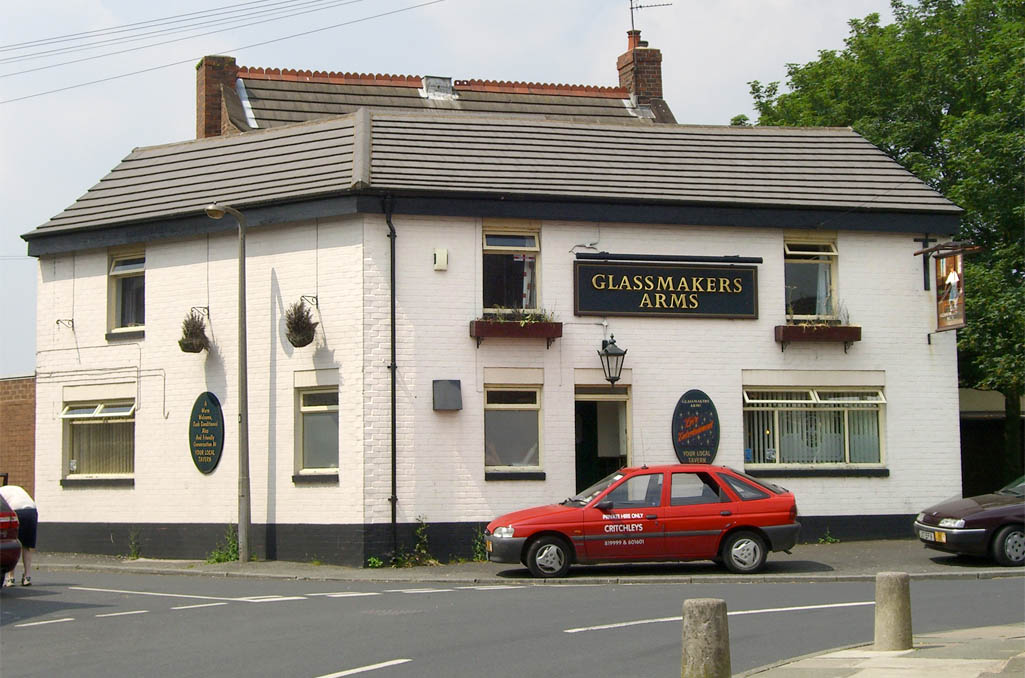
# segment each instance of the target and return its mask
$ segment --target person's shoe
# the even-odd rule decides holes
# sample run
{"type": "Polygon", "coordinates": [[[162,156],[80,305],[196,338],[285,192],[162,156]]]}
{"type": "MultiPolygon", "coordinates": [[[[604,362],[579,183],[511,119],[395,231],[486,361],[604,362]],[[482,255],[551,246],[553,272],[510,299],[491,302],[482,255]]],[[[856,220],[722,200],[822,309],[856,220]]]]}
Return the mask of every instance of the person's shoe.
{"type": "Polygon", "coordinates": [[[21,582],[21,586],[31,586],[31,577],[27,576],[23,576],[21,582]]]}
{"type": "Polygon", "coordinates": [[[9,576],[4,578],[3,586],[7,587],[8,586],[14,586],[15,584],[15,579],[13,576],[9,576]]]}

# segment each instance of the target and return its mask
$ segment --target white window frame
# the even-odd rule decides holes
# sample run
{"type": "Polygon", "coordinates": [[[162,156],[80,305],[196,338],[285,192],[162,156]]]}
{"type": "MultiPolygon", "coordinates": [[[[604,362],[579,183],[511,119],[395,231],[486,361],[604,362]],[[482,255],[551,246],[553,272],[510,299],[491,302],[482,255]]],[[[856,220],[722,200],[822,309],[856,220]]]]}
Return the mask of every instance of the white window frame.
{"type": "Polygon", "coordinates": [[[511,308],[482,306],[485,314],[513,314],[523,312],[535,312],[541,310],[541,256],[540,225],[535,222],[522,222],[499,224],[485,222],[482,231],[481,273],[482,293],[481,299],[483,303],[484,267],[484,256],[497,254],[502,255],[521,255],[534,257],[534,305],[511,308]],[[488,245],[488,236],[518,236],[533,239],[535,245],[524,247],[488,245]]]}
{"type": "Polygon", "coordinates": [[[835,239],[817,239],[813,237],[787,237],[784,242],[784,276],[786,311],[786,319],[795,321],[812,320],[834,320],[838,318],[839,308],[837,293],[837,284],[838,252],[835,239]],[[791,313],[791,292],[786,279],[786,269],[788,265],[820,264],[829,261],[829,289],[826,299],[828,308],[826,313],[806,314],[791,313]]]}
{"type": "Polygon", "coordinates": [[[884,467],[886,460],[885,440],[886,436],[885,415],[887,402],[882,388],[835,386],[812,387],[788,386],[770,387],[744,387],[743,392],[743,432],[746,447],[747,437],[747,412],[770,412],[772,417],[772,447],[775,451],[774,459],[770,461],[745,461],[745,468],[859,468],[871,468],[884,467]],[[780,447],[780,413],[785,411],[812,412],[837,411],[843,412],[844,456],[843,462],[783,462],[780,447]],[[872,462],[851,462],[851,436],[850,411],[875,411],[877,415],[879,441],[879,460],[872,462]],[[808,398],[786,398],[758,397],[759,394],[781,393],[804,394],[808,398]],[[823,397],[831,393],[863,394],[868,397],[851,397],[845,398],[823,397]]]}
{"type": "Polygon", "coordinates": [[[339,412],[339,403],[340,395],[338,386],[327,388],[299,388],[295,390],[296,395],[295,412],[296,416],[295,427],[295,468],[299,475],[338,474],[338,470],[340,451],[340,440],[336,439],[335,460],[335,467],[305,467],[305,439],[304,430],[306,414],[326,412],[339,412]],[[336,399],[335,405],[305,405],[304,396],[325,393],[334,394],[336,399]]]}
{"type": "Polygon", "coordinates": [[[145,253],[142,249],[128,252],[119,252],[110,256],[108,271],[108,328],[111,333],[140,331],[145,329],[145,253]],[[143,309],[144,323],[136,325],[120,325],[123,303],[121,296],[120,286],[122,279],[140,277],[143,281],[143,309]],[[128,268],[119,268],[120,264],[137,259],[142,259],[141,263],[128,268]]]}
{"type": "Polygon", "coordinates": [[[135,432],[134,428],[136,407],[135,399],[112,399],[110,400],[79,402],[66,402],[59,416],[63,423],[63,477],[88,478],[134,478],[135,458],[135,432]],[[131,463],[132,471],[121,473],[94,473],[72,470],[73,437],[76,425],[102,425],[109,422],[125,422],[132,423],[131,463]]]}
{"type": "Polygon", "coordinates": [[[484,386],[484,440],[485,446],[487,441],[486,420],[486,412],[491,411],[535,411],[537,419],[537,465],[488,465],[486,449],[485,450],[485,471],[533,472],[542,470],[544,461],[543,453],[542,426],[543,416],[542,387],[538,385],[507,384],[484,386]],[[493,392],[535,392],[535,400],[533,404],[489,404],[488,395],[493,392]]]}

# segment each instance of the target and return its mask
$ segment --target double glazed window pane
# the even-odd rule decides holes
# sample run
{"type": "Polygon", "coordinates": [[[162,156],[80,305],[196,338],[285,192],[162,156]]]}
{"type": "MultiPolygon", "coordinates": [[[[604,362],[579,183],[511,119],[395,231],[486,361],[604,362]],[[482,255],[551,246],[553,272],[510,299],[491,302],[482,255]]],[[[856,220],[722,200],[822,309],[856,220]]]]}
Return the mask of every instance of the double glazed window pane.
{"type": "Polygon", "coordinates": [[[483,306],[487,308],[532,309],[537,307],[536,284],[536,257],[532,254],[485,254],[483,258],[483,306]]]}
{"type": "Polygon", "coordinates": [[[485,410],[485,466],[522,466],[535,467],[539,466],[538,409],[529,410],[485,410]]]}
{"type": "Polygon", "coordinates": [[[324,412],[311,412],[303,414],[303,468],[338,468],[338,434],[339,420],[337,411],[326,411],[324,412]]]}
{"type": "Polygon", "coordinates": [[[145,322],[144,311],[144,276],[137,275],[119,278],[116,282],[117,327],[143,326],[145,322]]]}
{"type": "Polygon", "coordinates": [[[788,260],[785,264],[787,314],[793,316],[826,316],[834,314],[832,299],[832,264],[829,260],[815,261],[794,261],[788,260]]]}
{"type": "Polygon", "coordinates": [[[129,474],[134,472],[134,422],[130,421],[75,421],[70,424],[71,441],[70,452],[70,472],[74,474],[129,474]]]}

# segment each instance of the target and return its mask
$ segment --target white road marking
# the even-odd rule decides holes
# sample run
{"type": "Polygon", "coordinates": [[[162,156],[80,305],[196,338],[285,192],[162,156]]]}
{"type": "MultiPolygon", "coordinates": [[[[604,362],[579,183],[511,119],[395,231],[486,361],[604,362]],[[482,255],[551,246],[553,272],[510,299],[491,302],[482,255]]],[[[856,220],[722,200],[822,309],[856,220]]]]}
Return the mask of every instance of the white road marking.
{"type": "Polygon", "coordinates": [[[94,616],[98,618],[123,616],[141,614],[148,612],[147,610],[136,610],[132,611],[129,611],[113,613],[98,614],[94,616]]]}
{"type": "Polygon", "coordinates": [[[80,587],[68,587],[72,590],[138,595],[164,597],[171,597],[232,602],[243,599],[235,598],[186,594],[180,594],[138,591],[108,589],[102,588],[80,587]]]}
{"type": "Polygon", "coordinates": [[[242,602],[264,603],[273,602],[278,602],[296,600],[306,600],[305,596],[254,596],[250,597],[237,598],[236,600],[242,602]]]}
{"type": "Polygon", "coordinates": [[[381,595],[379,592],[333,592],[329,593],[310,593],[304,595],[311,596],[319,596],[335,598],[354,597],[376,596],[381,595]]]}
{"type": "Polygon", "coordinates": [[[399,589],[385,590],[385,592],[395,593],[418,594],[422,594],[442,592],[452,592],[454,589],[440,588],[442,589],[420,588],[421,589],[414,588],[410,589],[399,589]]]}
{"type": "MultiPolygon", "coordinates": [[[[727,612],[727,616],[739,616],[757,614],[787,612],[823,609],[875,605],[874,601],[863,601],[859,602],[838,603],[815,605],[735,611],[727,612]]],[[[565,633],[576,633],[590,631],[604,630],[655,623],[672,622],[682,621],[682,616],[655,618],[569,629],[564,630],[565,633]]]]}
{"type": "Polygon", "coordinates": [[[43,625],[63,622],[74,621],[74,618],[59,618],[61,619],[46,620],[42,621],[25,623],[21,624],[16,624],[15,627],[27,627],[43,625]]]}
{"type": "Polygon", "coordinates": [[[221,602],[217,602],[213,603],[207,603],[191,605],[171,607],[172,610],[182,610],[202,608],[210,607],[227,605],[229,603],[221,602]]]}
{"type": "Polygon", "coordinates": [[[364,666],[335,673],[326,674],[316,678],[341,678],[362,673],[407,663],[412,659],[397,659],[389,661],[371,665],[364,666]]]}
{"type": "Polygon", "coordinates": [[[479,585],[475,586],[459,586],[458,589],[465,590],[489,591],[492,590],[519,589],[523,588],[522,586],[506,585],[479,585]]]}

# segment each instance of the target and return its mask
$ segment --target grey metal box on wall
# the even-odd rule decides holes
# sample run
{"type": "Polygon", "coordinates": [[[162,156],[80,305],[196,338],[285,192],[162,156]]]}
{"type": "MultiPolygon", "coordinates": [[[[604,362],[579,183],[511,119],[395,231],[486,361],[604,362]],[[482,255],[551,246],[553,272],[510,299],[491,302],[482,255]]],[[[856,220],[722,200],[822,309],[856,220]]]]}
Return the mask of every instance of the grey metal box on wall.
{"type": "Polygon", "coordinates": [[[460,380],[433,380],[433,409],[437,411],[440,410],[462,410],[461,393],[461,385],[460,380]]]}

